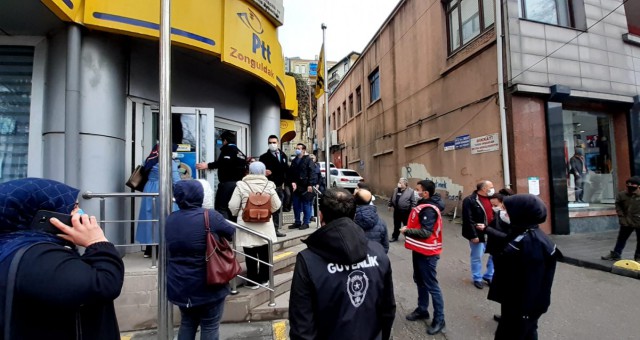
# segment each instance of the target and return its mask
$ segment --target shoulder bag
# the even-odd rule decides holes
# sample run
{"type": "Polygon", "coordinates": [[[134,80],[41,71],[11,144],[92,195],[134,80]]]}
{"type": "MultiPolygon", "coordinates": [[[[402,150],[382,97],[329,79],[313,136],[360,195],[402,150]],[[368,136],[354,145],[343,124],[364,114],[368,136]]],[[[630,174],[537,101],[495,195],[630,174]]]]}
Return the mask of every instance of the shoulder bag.
{"type": "Polygon", "coordinates": [[[218,237],[218,241],[211,231],[209,221],[209,210],[205,208],[204,216],[206,235],[206,259],[207,285],[219,285],[226,284],[241,272],[241,267],[237,260],[234,252],[228,241],[223,237],[218,237]]]}
{"type": "Polygon", "coordinates": [[[128,187],[136,191],[142,192],[146,183],[147,183],[149,174],[143,165],[138,165],[134,170],[125,184],[128,187]]]}

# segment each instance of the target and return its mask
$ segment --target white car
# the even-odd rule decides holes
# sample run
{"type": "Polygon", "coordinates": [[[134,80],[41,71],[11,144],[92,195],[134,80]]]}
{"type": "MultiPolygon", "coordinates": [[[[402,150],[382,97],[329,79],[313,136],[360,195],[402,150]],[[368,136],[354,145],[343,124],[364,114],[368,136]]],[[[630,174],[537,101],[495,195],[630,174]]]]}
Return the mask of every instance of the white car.
{"type": "MultiPolygon", "coordinates": [[[[323,161],[319,161],[321,172],[322,177],[325,177],[326,175],[325,166],[326,168],[326,163],[323,161]]],[[[330,162],[330,167],[331,169],[335,169],[337,167],[333,164],[335,163],[330,162]]]]}
{"type": "Polygon", "coordinates": [[[333,169],[333,167],[330,171],[330,180],[331,186],[335,188],[335,187],[347,189],[351,189],[352,190],[356,188],[359,182],[363,181],[363,177],[360,176],[355,170],[347,169],[333,169]]]}

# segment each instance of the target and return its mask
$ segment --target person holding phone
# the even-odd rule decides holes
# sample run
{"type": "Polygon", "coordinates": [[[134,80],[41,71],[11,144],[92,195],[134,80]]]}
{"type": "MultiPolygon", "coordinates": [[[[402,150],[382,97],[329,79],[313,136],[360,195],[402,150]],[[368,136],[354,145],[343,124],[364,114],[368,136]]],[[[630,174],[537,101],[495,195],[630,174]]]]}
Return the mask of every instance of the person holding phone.
{"type": "Polygon", "coordinates": [[[34,178],[25,178],[0,184],[0,291],[0,331],[6,339],[120,339],[119,329],[115,313],[113,302],[120,294],[124,278],[124,265],[114,245],[108,241],[94,216],[80,214],[77,199],[79,190],[53,180],[34,178]],[[71,215],[71,225],[64,224],[57,218],[48,218],[51,225],[45,228],[39,220],[33,221],[35,216],[62,214],[71,215]],[[11,311],[9,324],[5,324],[7,307],[11,311]],[[7,292],[10,280],[13,281],[13,294],[7,292]],[[44,230],[52,226],[58,229],[56,234],[44,230]],[[85,247],[85,251],[81,256],[75,246],[85,247]]]}

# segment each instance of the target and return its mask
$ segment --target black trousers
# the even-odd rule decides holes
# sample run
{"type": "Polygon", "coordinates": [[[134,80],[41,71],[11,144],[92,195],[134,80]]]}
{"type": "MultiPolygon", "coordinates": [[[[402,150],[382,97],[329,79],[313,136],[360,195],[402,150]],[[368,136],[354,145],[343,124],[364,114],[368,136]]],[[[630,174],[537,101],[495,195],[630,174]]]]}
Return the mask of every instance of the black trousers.
{"type": "Polygon", "coordinates": [[[217,190],[215,194],[215,210],[222,214],[225,219],[237,222],[237,217],[232,215],[229,209],[228,205],[236,186],[236,182],[228,181],[230,182],[219,182],[217,190]]]}
{"type": "Polygon", "coordinates": [[[272,213],[272,216],[275,230],[278,230],[280,226],[280,212],[282,211],[284,204],[284,190],[281,188],[283,187],[279,187],[275,189],[282,203],[280,209],[277,211],[272,213]]]}
{"type": "Polygon", "coordinates": [[[400,233],[400,229],[402,225],[402,224],[406,226],[408,222],[408,220],[411,210],[407,210],[399,209],[395,208],[394,211],[393,216],[394,230],[392,234],[392,238],[398,238],[400,233]]]}
{"type": "Polygon", "coordinates": [[[494,340],[538,340],[538,335],[537,330],[538,326],[538,322],[540,315],[523,318],[518,312],[513,310],[504,304],[501,304],[501,317],[495,335],[494,340]]]}
{"type": "Polygon", "coordinates": [[[584,178],[586,174],[582,174],[578,177],[574,175],[575,196],[576,203],[577,201],[581,202],[583,201],[584,193],[585,182],[584,178]]]}
{"type": "MultiPolygon", "coordinates": [[[[269,281],[269,266],[263,263],[260,263],[257,261],[248,257],[245,258],[247,270],[247,278],[251,280],[262,284],[269,281]]],[[[260,246],[252,247],[243,247],[244,253],[267,263],[269,262],[269,258],[268,245],[265,244],[260,246]]],[[[248,285],[253,285],[252,283],[248,283],[248,285]]]]}

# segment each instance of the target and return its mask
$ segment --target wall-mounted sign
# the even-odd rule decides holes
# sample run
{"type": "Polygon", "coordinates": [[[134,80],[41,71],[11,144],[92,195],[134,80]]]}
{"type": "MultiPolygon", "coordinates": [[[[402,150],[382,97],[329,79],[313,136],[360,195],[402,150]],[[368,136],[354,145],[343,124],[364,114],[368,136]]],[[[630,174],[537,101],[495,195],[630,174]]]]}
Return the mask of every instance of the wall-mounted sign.
{"type": "Polygon", "coordinates": [[[471,153],[474,154],[489,152],[493,151],[497,151],[500,149],[499,138],[499,134],[497,133],[488,135],[482,136],[471,139],[471,153]]]}
{"type": "Polygon", "coordinates": [[[469,148],[470,146],[470,137],[468,134],[466,135],[459,136],[455,138],[455,147],[456,151],[458,149],[469,148]]]}
{"type": "Polygon", "coordinates": [[[310,63],[309,66],[309,76],[313,76],[313,77],[317,76],[317,70],[318,64],[316,63],[310,63]]]}
{"type": "Polygon", "coordinates": [[[528,177],[528,189],[529,193],[535,195],[539,195],[540,193],[540,182],[539,177],[528,177]]]}
{"type": "Polygon", "coordinates": [[[451,151],[455,150],[455,141],[448,141],[444,142],[444,151],[451,151]]]}

